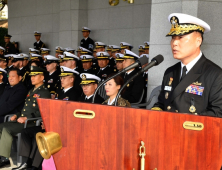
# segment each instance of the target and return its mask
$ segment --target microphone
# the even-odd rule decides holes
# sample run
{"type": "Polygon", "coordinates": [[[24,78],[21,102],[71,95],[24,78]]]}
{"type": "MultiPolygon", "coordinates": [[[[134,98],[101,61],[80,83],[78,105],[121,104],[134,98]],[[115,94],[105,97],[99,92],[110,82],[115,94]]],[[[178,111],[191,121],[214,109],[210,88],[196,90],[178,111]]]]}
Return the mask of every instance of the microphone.
{"type": "Polygon", "coordinates": [[[137,60],[136,61],[136,62],[125,68],[121,71],[121,73],[125,72],[134,68],[139,67],[143,65],[148,63],[148,60],[146,56],[144,56],[142,57],[137,60]]]}
{"type": "Polygon", "coordinates": [[[148,65],[141,69],[142,72],[146,71],[152,67],[160,64],[164,59],[162,55],[160,54],[158,55],[152,59],[150,63],[148,65]]]}
{"type": "Polygon", "coordinates": [[[118,98],[122,91],[125,87],[130,82],[136,77],[141,74],[145,71],[146,71],[152,67],[160,64],[164,59],[162,55],[160,54],[158,55],[152,59],[150,63],[146,66],[140,70],[129,79],[125,82],[125,83],[121,88],[118,93],[115,100],[114,105],[116,106],[118,98]]]}
{"type": "Polygon", "coordinates": [[[148,60],[146,56],[144,56],[142,57],[137,60],[136,61],[136,62],[125,68],[121,71],[117,73],[111,77],[107,79],[100,84],[98,86],[94,93],[92,100],[92,103],[94,103],[95,97],[97,93],[101,86],[110,80],[119,75],[125,72],[134,68],[139,67],[143,65],[148,63],[148,60]]]}

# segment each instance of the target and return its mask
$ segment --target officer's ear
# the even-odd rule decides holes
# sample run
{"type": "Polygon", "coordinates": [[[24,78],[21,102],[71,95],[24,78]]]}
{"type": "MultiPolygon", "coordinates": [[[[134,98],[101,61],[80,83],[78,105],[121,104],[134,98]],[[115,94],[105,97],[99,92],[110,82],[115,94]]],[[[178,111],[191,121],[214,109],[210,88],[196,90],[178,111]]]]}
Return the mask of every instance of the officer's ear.
{"type": "Polygon", "coordinates": [[[19,76],[19,81],[23,80],[22,79],[22,76],[19,76]]]}

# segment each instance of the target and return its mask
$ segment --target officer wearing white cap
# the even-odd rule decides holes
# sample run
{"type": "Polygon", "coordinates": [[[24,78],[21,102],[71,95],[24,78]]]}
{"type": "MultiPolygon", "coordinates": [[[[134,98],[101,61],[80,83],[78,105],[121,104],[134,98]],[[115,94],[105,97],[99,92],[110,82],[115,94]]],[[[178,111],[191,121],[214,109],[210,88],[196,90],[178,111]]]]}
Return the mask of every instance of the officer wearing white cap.
{"type": "Polygon", "coordinates": [[[31,84],[29,74],[29,70],[26,70],[26,69],[23,64],[25,58],[28,58],[28,55],[26,54],[21,53],[17,55],[15,55],[13,56],[12,61],[13,67],[16,68],[20,69],[22,76],[22,80],[21,80],[23,83],[28,89],[29,91],[31,87],[31,84]]]}
{"type": "Polygon", "coordinates": [[[41,32],[37,31],[34,31],[34,34],[36,41],[34,44],[34,49],[36,49],[40,51],[41,48],[46,48],[45,44],[40,40],[41,36],[41,32]]]}
{"type": "MultiPolygon", "coordinates": [[[[126,89],[122,97],[127,100],[131,103],[137,103],[140,99],[142,95],[144,86],[144,81],[142,75],[138,75],[135,79],[128,84],[127,83],[126,89]]],[[[122,58],[124,59],[123,64],[123,68],[125,68],[134,63],[139,57],[139,56],[129,50],[125,49],[124,55],[122,58]]],[[[139,71],[137,67],[136,69],[132,69],[126,72],[124,76],[124,82],[125,82],[129,79],[135,74],[139,71]]]]}
{"type": "Polygon", "coordinates": [[[80,58],[82,62],[82,69],[83,67],[82,73],[96,74],[97,73],[97,69],[92,67],[93,65],[93,61],[94,57],[91,55],[81,55],[80,58]]]}
{"type": "Polygon", "coordinates": [[[124,58],[123,60],[124,55],[120,53],[116,53],[115,55],[116,55],[115,61],[116,63],[116,67],[118,71],[124,70],[123,69],[123,64],[124,58]]]}
{"type": "Polygon", "coordinates": [[[145,54],[149,54],[149,49],[150,43],[147,41],[144,42],[145,54]]]}
{"type": "Polygon", "coordinates": [[[96,52],[105,52],[105,49],[107,45],[105,43],[101,42],[95,42],[95,46],[96,52]]]}
{"type": "Polygon", "coordinates": [[[13,67],[12,62],[12,57],[16,54],[8,54],[4,56],[7,58],[8,58],[8,66],[7,64],[8,68],[9,69],[13,67]]]}
{"type": "Polygon", "coordinates": [[[115,61],[116,55],[114,54],[119,53],[120,53],[121,48],[119,47],[121,46],[114,45],[109,46],[111,47],[111,54],[109,64],[110,66],[116,69],[116,63],[115,61]]]}
{"type": "Polygon", "coordinates": [[[24,53],[20,53],[20,55],[23,55],[23,60],[24,58],[23,63],[24,70],[29,72],[30,71],[28,63],[29,63],[29,55],[28,55],[24,53]]]}
{"type": "Polygon", "coordinates": [[[59,58],[58,55],[62,55],[65,50],[63,50],[65,49],[60,46],[56,46],[55,49],[56,50],[55,53],[55,57],[58,58],[59,58]]]}
{"type": "Polygon", "coordinates": [[[42,48],[41,47],[40,52],[42,56],[43,57],[50,54],[50,49],[46,48],[42,48]]]}
{"type": "Polygon", "coordinates": [[[40,50],[35,49],[33,48],[29,48],[29,54],[33,53],[36,54],[40,54],[40,50]]]}
{"type": "MultiPolygon", "coordinates": [[[[81,83],[80,83],[83,90],[83,94],[84,93],[79,99],[80,102],[83,102],[92,103],[92,99],[94,95],[94,93],[97,87],[98,87],[98,83],[102,80],[99,77],[92,74],[84,73],[83,72],[80,76],[82,80],[81,83]]],[[[97,94],[95,98],[95,101],[93,102],[97,103],[102,104],[102,103],[104,100],[102,97],[97,94]]]]}
{"type": "Polygon", "coordinates": [[[44,64],[46,65],[46,69],[48,72],[48,74],[45,74],[45,79],[44,79],[45,81],[44,82],[45,86],[49,91],[51,95],[51,98],[55,99],[55,94],[57,89],[57,85],[59,82],[60,69],[59,71],[57,67],[57,66],[60,60],[61,59],[59,59],[54,56],[50,55],[46,55],[45,58],[44,64]]]}
{"type": "Polygon", "coordinates": [[[60,66],[64,66],[64,59],[63,61],[64,55],[58,55],[59,59],[59,64],[60,66]]]}
{"type": "Polygon", "coordinates": [[[80,41],[80,46],[85,48],[91,51],[92,52],[94,48],[94,42],[89,36],[89,35],[91,31],[89,28],[85,27],[82,28],[82,33],[84,38],[80,41]]]}
{"type": "Polygon", "coordinates": [[[30,59],[31,61],[35,60],[36,61],[40,61],[41,60],[42,62],[42,56],[38,54],[32,53],[30,53],[30,59]]]}
{"type": "Polygon", "coordinates": [[[130,44],[126,42],[120,42],[121,50],[122,55],[124,53],[124,49],[127,49],[131,51],[133,48],[134,47],[130,44]]]}
{"type": "Polygon", "coordinates": [[[107,45],[106,51],[111,57],[112,53],[112,49],[111,46],[114,46],[112,45],[107,45]]]}
{"type": "MultiPolygon", "coordinates": [[[[82,71],[82,69],[77,66],[77,62],[79,61],[79,57],[77,57],[77,56],[73,54],[68,52],[64,52],[64,56],[63,59],[64,63],[63,63],[65,67],[67,67],[76,71],[79,73],[83,72],[82,71]]],[[[81,80],[79,76],[78,75],[75,79],[74,86],[77,90],[78,88],[81,93],[82,93],[82,89],[80,85],[81,80]]]]}
{"type": "Polygon", "coordinates": [[[165,110],[173,112],[189,113],[191,114],[198,115],[222,117],[222,90],[221,86],[222,82],[222,72],[221,68],[211,61],[207,59],[201,51],[200,47],[203,41],[203,34],[210,31],[210,27],[207,23],[200,19],[186,14],[178,13],[174,13],[169,15],[168,19],[171,24],[171,29],[167,36],[171,36],[171,47],[174,58],[181,61],[167,69],[164,75],[162,83],[161,92],[158,99],[158,104],[157,102],[152,110],[165,110]]]}
{"type": "Polygon", "coordinates": [[[3,82],[3,78],[4,74],[8,74],[7,73],[4,69],[0,68],[0,97],[4,91],[5,87],[5,83],[3,82]]]}
{"type": "Polygon", "coordinates": [[[80,92],[79,94],[79,90],[74,87],[74,82],[77,76],[78,77],[79,77],[79,73],[76,71],[67,67],[61,66],[61,74],[59,75],[61,79],[61,87],[64,89],[59,90],[57,94],[56,95],[56,99],[68,100],[77,101],[81,94],[80,92]]]}
{"type": "Polygon", "coordinates": [[[108,65],[109,63],[109,57],[110,57],[108,53],[106,52],[98,52],[97,54],[98,66],[100,67],[98,72],[97,75],[97,76],[101,78],[102,81],[104,81],[108,76],[110,74],[114,72],[115,72],[113,68],[108,65]]]}
{"type": "Polygon", "coordinates": [[[142,56],[140,55],[145,54],[145,46],[144,45],[140,45],[138,46],[139,56],[142,56]]]}
{"type": "Polygon", "coordinates": [[[0,48],[0,55],[4,55],[5,49],[5,47],[4,49],[1,45],[0,48]]]}
{"type": "Polygon", "coordinates": [[[75,70],[79,72],[83,71],[77,66],[77,64],[79,60],[79,58],[75,55],[69,52],[64,52],[64,58],[63,56],[64,66],[75,70]]]}
{"type": "Polygon", "coordinates": [[[71,52],[69,53],[75,54],[75,50],[73,48],[69,47],[63,49],[67,52],[71,52]]]}

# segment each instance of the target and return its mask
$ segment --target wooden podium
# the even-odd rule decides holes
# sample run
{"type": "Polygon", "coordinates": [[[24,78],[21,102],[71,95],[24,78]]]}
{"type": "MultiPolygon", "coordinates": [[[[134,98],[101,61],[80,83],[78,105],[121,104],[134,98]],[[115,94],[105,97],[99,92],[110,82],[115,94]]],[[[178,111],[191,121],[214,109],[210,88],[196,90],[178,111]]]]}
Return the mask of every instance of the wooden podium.
{"type": "Polygon", "coordinates": [[[46,130],[48,132],[58,132],[61,138],[63,147],[60,151],[53,155],[57,170],[117,170],[140,170],[140,166],[139,147],[142,140],[145,144],[146,151],[145,162],[145,170],[220,170],[222,163],[222,119],[218,118],[208,117],[166,112],[153,111],[141,109],[116,107],[112,106],[55,100],[45,99],[38,99],[38,103],[46,130]],[[95,113],[95,117],[87,118],[75,117],[73,113],[77,111],[78,116],[78,109],[92,111],[95,113]],[[189,120],[192,123],[184,123],[189,120]],[[189,127],[193,128],[194,130],[189,130],[189,127]]]}

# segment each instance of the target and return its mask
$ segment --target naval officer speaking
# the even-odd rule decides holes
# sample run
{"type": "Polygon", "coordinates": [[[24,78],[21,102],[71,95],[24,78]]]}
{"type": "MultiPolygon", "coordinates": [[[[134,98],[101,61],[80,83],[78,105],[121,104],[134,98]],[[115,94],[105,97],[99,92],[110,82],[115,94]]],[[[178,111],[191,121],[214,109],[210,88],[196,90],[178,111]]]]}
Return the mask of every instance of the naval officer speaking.
{"type": "Polygon", "coordinates": [[[172,112],[191,113],[189,114],[200,115],[222,117],[222,72],[221,68],[204,56],[200,48],[203,41],[203,34],[210,31],[210,27],[207,23],[202,20],[192,16],[186,14],[178,13],[174,13],[169,15],[168,19],[172,26],[170,32],[166,35],[171,37],[171,47],[174,58],[181,61],[176,64],[168,68],[165,72],[162,83],[161,91],[157,102],[151,110],[163,110],[172,112]]]}

